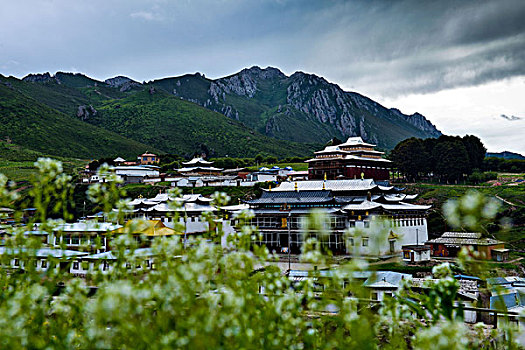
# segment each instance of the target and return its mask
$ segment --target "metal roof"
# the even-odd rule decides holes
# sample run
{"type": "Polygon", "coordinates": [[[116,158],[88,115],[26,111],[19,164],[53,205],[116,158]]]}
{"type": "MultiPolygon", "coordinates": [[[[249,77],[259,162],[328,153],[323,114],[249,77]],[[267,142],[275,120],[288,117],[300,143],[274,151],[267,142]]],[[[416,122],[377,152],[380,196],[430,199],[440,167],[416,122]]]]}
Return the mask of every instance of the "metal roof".
{"type": "Polygon", "coordinates": [[[432,206],[417,205],[406,203],[400,202],[397,204],[387,204],[379,203],[372,201],[365,200],[361,203],[355,203],[357,204],[352,203],[342,207],[342,210],[370,210],[378,208],[382,208],[386,210],[427,210],[432,206]]]}
{"type": "Polygon", "coordinates": [[[481,238],[481,233],[472,233],[450,232],[445,232],[441,237],[431,240],[427,241],[427,243],[441,244],[460,245],[492,245],[501,244],[505,242],[489,238],[481,238]]]}
{"type": "Polygon", "coordinates": [[[49,256],[58,258],[65,257],[67,258],[77,256],[87,255],[89,253],[71,250],[53,249],[49,248],[33,249],[24,247],[18,248],[0,247],[0,255],[15,255],[26,254],[30,256],[39,257],[49,257],[49,256]]]}
{"type": "Polygon", "coordinates": [[[457,238],[474,239],[478,239],[482,237],[482,234],[478,232],[446,232],[440,237],[445,238],[457,238]]]}
{"type": "MultiPolygon", "coordinates": [[[[103,260],[117,260],[118,256],[118,251],[108,251],[106,252],[84,256],[83,255],[82,259],[98,260],[100,259],[103,260]]],[[[144,257],[155,256],[156,254],[154,253],[152,248],[139,248],[135,250],[134,250],[132,255],[130,256],[135,257],[144,257]]],[[[126,250],[123,254],[129,254],[130,250],[126,250]]]]}
{"type": "Polygon", "coordinates": [[[377,187],[373,179],[350,179],[346,180],[322,180],[292,181],[280,183],[282,184],[271,191],[294,191],[297,183],[297,191],[317,191],[325,189],[325,190],[338,191],[366,191],[371,190],[377,187]]]}
{"type": "Polygon", "coordinates": [[[376,273],[371,275],[363,284],[363,286],[371,288],[398,288],[403,280],[411,280],[413,275],[408,274],[390,271],[377,271],[376,273]]]}
{"type": "Polygon", "coordinates": [[[209,167],[205,167],[198,166],[194,167],[188,167],[176,169],[179,172],[190,172],[198,170],[205,171],[220,171],[224,170],[221,168],[209,167]]]}
{"type": "Polygon", "coordinates": [[[380,203],[376,203],[371,201],[366,200],[360,203],[350,204],[349,204],[343,207],[342,206],[342,210],[347,210],[345,211],[352,210],[370,210],[382,207],[380,203]]]}
{"type": "MultiPolygon", "coordinates": [[[[367,200],[367,196],[363,195],[364,196],[335,196],[334,198],[336,203],[346,204],[351,203],[359,203],[364,201],[367,200]]],[[[374,201],[381,197],[378,195],[372,195],[370,200],[374,201]]]]}
{"type": "Polygon", "coordinates": [[[295,214],[308,214],[312,213],[312,210],[319,211],[329,214],[333,214],[341,211],[335,208],[292,208],[291,210],[283,211],[284,210],[274,209],[252,209],[253,211],[256,215],[260,215],[279,214],[288,215],[288,213],[295,214]]]}
{"type": "Polygon", "coordinates": [[[60,225],[53,229],[54,232],[105,232],[114,230],[122,227],[122,225],[104,222],[90,221],[86,221],[84,222],[77,222],[68,224],[64,224],[60,225]]]}
{"type": "Polygon", "coordinates": [[[199,158],[194,158],[187,162],[182,162],[182,164],[186,165],[199,164],[197,163],[207,164],[211,164],[215,163],[211,161],[207,161],[202,158],[203,157],[197,157],[199,158]]]}
{"type": "Polygon", "coordinates": [[[303,192],[289,191],[275,191],[264,191],[263,192],[260,198],[246,201],[247,203],[252,204],[279,204],[310,203],[324,203],[332,201],[333,197],[332,196],[331,191],[324,190],[318,191],[307,191],[303,192]]]}

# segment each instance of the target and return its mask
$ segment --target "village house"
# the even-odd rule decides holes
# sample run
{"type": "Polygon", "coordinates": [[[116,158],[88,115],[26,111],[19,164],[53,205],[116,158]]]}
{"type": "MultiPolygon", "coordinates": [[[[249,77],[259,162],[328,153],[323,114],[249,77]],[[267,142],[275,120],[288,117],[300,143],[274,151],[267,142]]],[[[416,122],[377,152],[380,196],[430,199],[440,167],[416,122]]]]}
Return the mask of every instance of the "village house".
{"type": "Polygon", "coordinates": [[[137,157],[138,161],[141,165],[152,165],[158,163],[159,159],[157,155],[147,152],[143,154],[137,157]]]}
{"type": "Polygon", "coordinates": [[[0,246],[0,262],[4,268],[9,268],[14,269],[25,270],[30,268],[28,264],[32,264],[31,268],[32,268],[36,271],[46,271],[52,269],[66,271],[68,271],[72,260],[73,259],[80,256],[86,255],[89,253],[70,250],[46,248],[35,249],[27,248],[12,248],[0,246]]]}
{"type": "Polygon", "coordinates": [[[504,242],[489,238],[483,238],[481,233],[463,232],[445,232],[441,237],[427,241],[426,244],[431,246],[431,255],[435,257],[456,257],[463,247],[467,247],[473,252],[477,252],[480,254],[479,258],[486,259],[496,259],[503,260],[508,254],[508,250],[505,250],[504,246],[504,242]]]}
{"type": "Polygon", "coordinates": [[[127,215],[131,218],[139,218],[147,220],[159,220],[165,225],[170,228],[175,228],[175,220],[185,228],[182,233],[191,234],[200,234],[208,231],[209,225],[207,222],[202,220],[201,215],[206,212],[216,212],[218,209],[211,205],[212,199],[203,196],[199,194],[190,194],[184,195],[180,198],[170,198],[167,193],[160,193],[152,198],[137,198],[129,203],[134,207],[127,215]],[[178,201],[180,207],[176,208],[168,203],[171,201],[178,201]]]}
{"type": "Polygon", "coordinates": [[[403,252],[402,258],[405,263],[421,263],[430,261],[431,257],[431,247],[428,245],[406,245],[401,247],[403,252]]]}
{"type": "MultiPolygon", "coordinates": [[[[97,273],[108,274],[115,268],[119,258],[119,251],[108,251],[105,252],[89,255],[80,256],[74,259],[69,266],[69,272],[74,275],[79,276],[84,276],[97,273]]],[[[144,272],[154,269],[155,256],[157,256],[151,248],[137,248],[133,252],[125,251],[124,253],[130,261],[127,263],[123,263],[121,267],[132,273],[144,272]]]]}
{"type": "Polygon", "coordinates": [[[60,225],[53,229],[51,233],[47,237],[47,244],[52,247],[65,247],[72,250],[81,250],[95,252],[107,251],[109,244],[109,240],[107,233],[117,229],[121,227],[121,225],[107,222],[83,221],[82,222],[70,223],[60,225]]]}

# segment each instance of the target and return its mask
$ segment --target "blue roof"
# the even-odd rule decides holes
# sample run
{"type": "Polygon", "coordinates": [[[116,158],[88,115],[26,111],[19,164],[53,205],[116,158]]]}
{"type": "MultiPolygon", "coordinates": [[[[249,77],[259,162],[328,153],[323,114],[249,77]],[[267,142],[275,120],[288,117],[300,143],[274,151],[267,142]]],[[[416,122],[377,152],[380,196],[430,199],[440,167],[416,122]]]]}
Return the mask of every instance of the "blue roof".
{"type": "Polygon", "coordinates": [[[476,280],[480,281],[482,280],[478,277],[466,275],[459,274],[454,276],[457,279],[461,279],[472,280],[476,280]]]}
{"type": "Polygon", "coordinates": [[[487,279],[487,283],[492,285],[496,285],[511,284],[511,282],[506,280],[505,278],[501,277],[492,277],[494,278],[489,278],[487,279]]]}
{"type": "Polygon", "coordinates": [[[492,296],[490,298],[490,308],[493,309],[501,309],[505,308],[508,309],[512,307],[518,306],[518,303],[517,294],[515,291],[507,294],[503,294],[492,296]],[[503,303],[504,305],[501,304],[503,303]]]}

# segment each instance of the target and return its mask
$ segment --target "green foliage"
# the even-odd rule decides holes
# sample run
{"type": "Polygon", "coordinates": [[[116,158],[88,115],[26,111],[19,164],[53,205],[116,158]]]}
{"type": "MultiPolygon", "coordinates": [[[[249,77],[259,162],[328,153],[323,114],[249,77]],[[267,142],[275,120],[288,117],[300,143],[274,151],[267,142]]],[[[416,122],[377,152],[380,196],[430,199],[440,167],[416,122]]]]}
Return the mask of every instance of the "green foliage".
{"type": "Polygon", "coordinates": [[[117,152],[121,152],[125,156],[135,156],[145,151],[149,147],[135,141],[129,140],[112,132],[88,124],[57,111],[27,96],[19,91],[0,83],[0,139],[6,140],[7,137],[16,145],[49,155],[83,158],[99,157],[117,152]]]}
{"type": "Polygon", "coordinates": [[[403,141],[398,144],[391,153],[390,157],[393,161],[396,167],[412,181],[418,180],[422,177],[427,177],[431,174],[443,182],[457,182],[463,179],[464,175],[469,175],[476,169],[481,169],[486,150],[480,140],[477,136],[467,135],[462,138],[443,135],[437,139],[425,139],[411,138],[403,141]]]}
{"type": "Polygon", "coordinates": [[[469,179],[472,183],[477,184],[483,183],[492,180],[497,180],[498,174],[495,172],[484,172],[474,171],[469,177],[469,179]]]}
{"type": "Polygon", "coordinates": [[[515,173],[525,173],[525,160],[517,159],[511,159],[509,160],[501,158],[492,157],[486,158],[483,162],[482,169],[490,171],[506,172],[515,173]]]}
{"type": "Polygon", "coordinates": [[[254,132],[241,124],[215,112],[208,110],[193,103],[184,101],[162,91],[152,93],[142,91],[120,100],[110,101],[97,109],[99,113],[88,121],[93,124],[114,131],[126,137],[150,144],[169,153],[190,156],[197,152],[215,156],[249,157],[261,152],[272,154],[282,157],[308,154],[312,148],[302,145],[273,139],[254,132]]]}
{"type": "MultiPolygon", "coordinates": [[[[408,284],[393,298],[388,298],[381,305],[368,300],[368,292],[354,276],[370,267],[367,262],[357,257],[332,269],[332,276],[326,279],[315,269],[303,282],[293,283],[275,265],[256,270],[271,258],[266,248],[256,245],[257,233],[255,228],[246,224],[253,214],[248,211],[238,214],[240,225],[235,233],[229,236],[230,248],[226,249],[205,239],[193,238],[187,244],[179,237],[154,239],[151,250],[156,254],[153,268],[145,273],[141,256],[136,253],[137,244],[128,231],[114,238],[112,245],[116,260],[111,271],[104,274],[95,269],[84,279],[74,277],[65,272],[71,261],[64,258],[49,258],[50,269],[36,270],[34,252],[42,243],[23,236],[23,228],[9,228],[10,237],[6,239],[7,254],[0,255],[0,347],[5,348],[160,348],[213,349],[217,348],[312,349],[348,348],[353,349],[406,349],[414,347],[421,349],[466,349],[480,347],[491,341],[500,348],[513,348],[513,328],[506,326],[492,332],[489,339],[480,333],[469,333],[462,322],[463,310],[453,304],[459,287],[448,265],[441,265],[433,270],[437,282],[426,285],[425,293],[415,295],[408,284]],[[19,268],[10,268],[11,259],[19,260],[19,268]],[[97,288],[92,294],[88,286],[97,288]]],[[[41,158],[37,163],[38,174],[33,183],[43,188],[33,195],[38,218],[47,218],[55,208],[64,208],[70,198],[61,194],[68,188],[59,163],[41,158]],[[51,208],[46,201],[49,193],[60,206],[51,208]]],[[[93,202],[108,212],[115,208],[120,213],[128,209],[126,203],[118,198],[124,193],[116,185],[115,178],[109,178],[109,183],[89,186],[88,193],[93,202]]],[[[326,259],[315,237],[309,235],[300,259],[322,263],[326,259]]],[[[308,230],[329,233],[325,224],[327,218],[319,211],[309,218],[308,230]]],[[[0,177],[0,203],[13,201],[16,194],[4,177],[0,177]]],[[[216,205],[225,205],[229,196],[216,192],[212,198],[216,205]]],[[[50,230],[57,222],[47,219],[39,229],[50,230]]],[[[219,226],[207,235],[215,241],[222,233],[219,226]]],[[[208,213],[206,219],[216,223],[218,218],[208,213]]],[[[464,267],[470,267],[464,256],[464,267]]],[[[173,190],[172,195],[177,196],[181,193],[173,190]]],[[[180,205],[176,200],[171,205],[180,205]]]]}
{"type": "Polygon", "coordinates": [[[390,156],[396,167],[413,181],[419,179],[420,174],[425,172],[428,168],[428,162],[430,158],[430,154],[426,150],[422,139],[410,138],[399,143],[391,152],[390,156]]]}

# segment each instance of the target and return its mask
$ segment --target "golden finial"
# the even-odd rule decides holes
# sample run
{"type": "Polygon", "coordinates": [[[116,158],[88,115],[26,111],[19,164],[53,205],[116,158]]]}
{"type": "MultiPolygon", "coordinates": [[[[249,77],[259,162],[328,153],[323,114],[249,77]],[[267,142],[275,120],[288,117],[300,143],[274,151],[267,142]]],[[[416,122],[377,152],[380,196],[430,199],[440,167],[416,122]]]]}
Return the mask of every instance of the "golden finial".
{"type": "Polygon", "coordinates": [[[324,178],[325,182],[327,179],[327,175],[328,174],[324,173],[324,178]]]}
{"type": "Polygon", "coordinates": [[[323,185],[322,189],[325,190],[326,190],[325,186],[325,182],[323,182],[323,185]]]}
{"type": "Polygon", "coordinates": [[[299,183],[295,182],[295,191],[298,192],[298,184],[299,183]]]}
{"type": "Polygon", "coordinates": [[[273,190],[272,189],[271,183],[269,186],[269,191],[273,190]]]}

